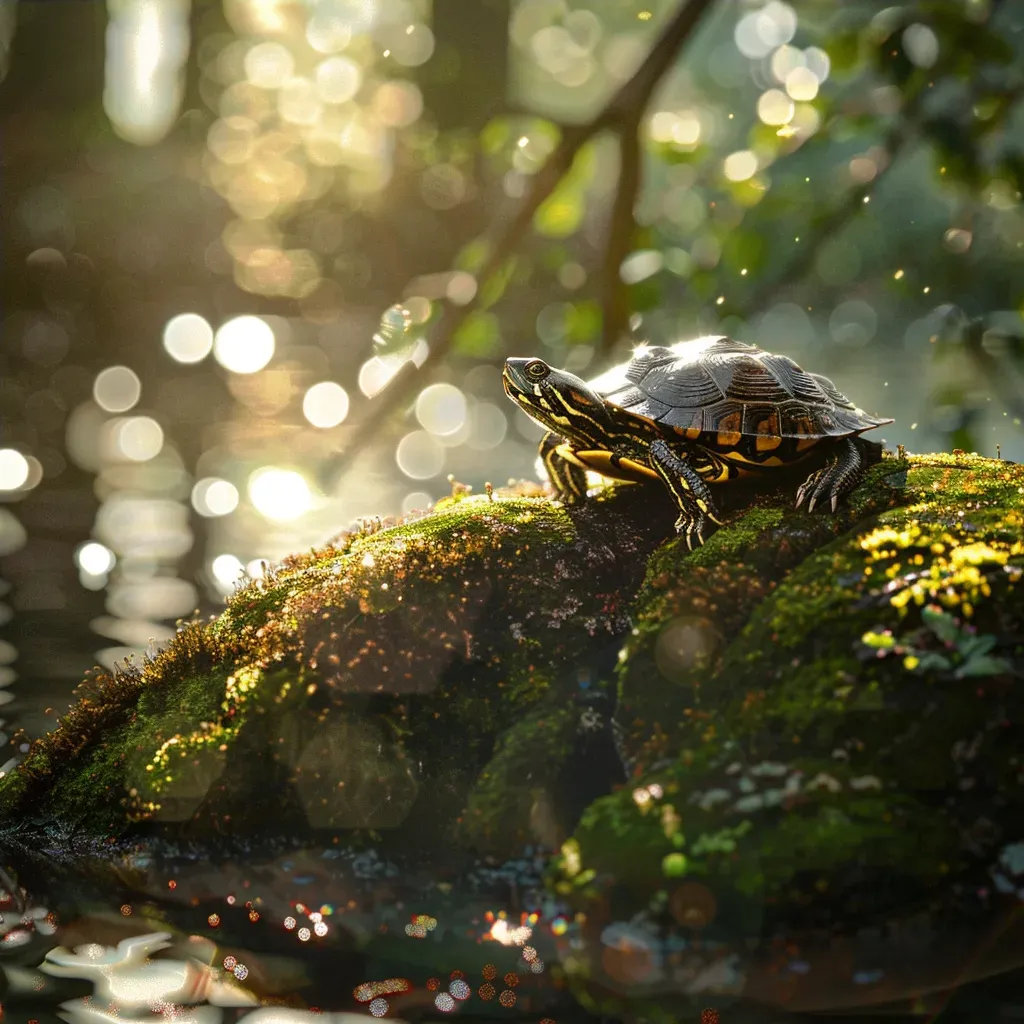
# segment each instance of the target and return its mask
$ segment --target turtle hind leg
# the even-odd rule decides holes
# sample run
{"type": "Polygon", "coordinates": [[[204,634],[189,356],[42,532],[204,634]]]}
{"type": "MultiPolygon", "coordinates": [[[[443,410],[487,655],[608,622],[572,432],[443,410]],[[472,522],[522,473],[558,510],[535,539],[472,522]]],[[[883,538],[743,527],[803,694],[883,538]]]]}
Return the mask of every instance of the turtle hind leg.
{"type": "Polygon", "coordinates": [[[837,443],[823,466],[811,473],[797,491],[795,507],[799,509],[804,501],[808,500],[808,512],[812,512],[818,502],[830,499],[832,512],[836,511],[839,501],[857,486],[869,465],[878,459],[872,457],[878,446],[857,437],[847,437],[837,443]]]}
{"type": "Polygon", "coordinates": [[[575,504],[585,500],[587,493],[586,470],[568,460],[558,451],[564,440],[558,435],[549,431],[540,442],[539,453],[557,498],[565,504],[575,504]]]}
{"type": "Polygon", "coordinates": [[[652,464],[676,501],[679,511],[675,526],[677,533],[685,536],[688,548],[693,551],[695,538],[698,546],[704,544],[704,533],[710,523],[721,525],[713,497],[707,484],[688,461],[675,452],[664,440],[658,439],[650,445],[649,452],[652,464]]]}

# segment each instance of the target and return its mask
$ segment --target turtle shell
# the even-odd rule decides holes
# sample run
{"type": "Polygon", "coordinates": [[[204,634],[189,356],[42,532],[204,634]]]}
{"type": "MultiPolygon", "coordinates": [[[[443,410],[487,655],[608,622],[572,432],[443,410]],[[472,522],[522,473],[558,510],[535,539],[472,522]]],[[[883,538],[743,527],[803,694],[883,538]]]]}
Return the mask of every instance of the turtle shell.
{"type": "Polygon", "coordinates": [[[894,421],[870,416],[845,397],[827,377],[806,372],[792,359],[720,335],[667,346],[643,346],[637,349],[632,359],[592,382],[592,387],[610,404],[696,439],[713,435],[716,446],[731,447],[744,437],[801,439],[807,442],[848,437],[894,421]]]}

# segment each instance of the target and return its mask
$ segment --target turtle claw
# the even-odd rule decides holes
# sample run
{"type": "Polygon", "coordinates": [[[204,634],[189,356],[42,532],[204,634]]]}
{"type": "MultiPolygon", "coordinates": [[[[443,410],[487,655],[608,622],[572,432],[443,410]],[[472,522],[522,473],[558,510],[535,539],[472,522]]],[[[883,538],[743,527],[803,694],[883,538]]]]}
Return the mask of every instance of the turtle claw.
{"type": "Polygon", "coordinates": [[[815,485],[820,476],[820,471],[817,471],[801,484],[797,491],[795,509],[799,510],[810,494],[812,496],[808,511],[812,511],[814,503],[813,493],[815,489],[815,485]]]}
{"type": "Polygon", "coordinates": [[[675,526],[677,533],[685,538],[688,550],[691,552],[705,544],[704,531],[707,524],[707,517],[702,514],[693,518],[681,516],[677,519],[675,526]]]}
{"type": "Polygon", "coordinates": [[[565,506],[571,506],[583,504],[586,499],[586,495],[580,495],[572,491],[556,491],[554,497],[558,501],[565,506]]]}
{"type": "Polygon", "coordinates": [[[833,513],[837,512],[838,505],[843,496],[853,488],[862,476],[865,464],[860,445],[854,440],[846,439],[829,458],[825,465],[811,474],[798,489],[796,499],[796,508],[800,508],[806,496],[810,498],[807,511],[812,512],[817,504],[828,502],[833,513]]]}

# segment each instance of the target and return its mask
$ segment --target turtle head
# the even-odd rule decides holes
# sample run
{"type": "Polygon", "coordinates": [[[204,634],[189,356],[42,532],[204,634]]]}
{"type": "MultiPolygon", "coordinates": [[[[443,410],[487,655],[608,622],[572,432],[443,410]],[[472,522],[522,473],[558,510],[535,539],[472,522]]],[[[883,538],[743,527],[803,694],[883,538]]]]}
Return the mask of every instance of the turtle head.
{"type": "Polygon", "coordinates": [[[576,440],[599,444],[606,436],[611,424],[606,404],[599,394],[580,378],[568,372],[551,367],[542,360],[534,358],[509,358],[505,363],[503,382],[505,393],[533,419],[568,440],[576,440]]]}

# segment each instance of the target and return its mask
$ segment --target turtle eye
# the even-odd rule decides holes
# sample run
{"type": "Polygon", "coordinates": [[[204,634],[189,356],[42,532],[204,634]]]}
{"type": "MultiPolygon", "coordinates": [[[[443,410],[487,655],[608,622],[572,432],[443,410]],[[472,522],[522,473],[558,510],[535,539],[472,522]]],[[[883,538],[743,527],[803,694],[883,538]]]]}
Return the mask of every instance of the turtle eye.
{"type": "Polygon", "coordinates": [[[533,360],[524,366],[524,372],[529,379],[536,381],[543,379],[548,374],[548,366],[541,360],[533,360]]]}

